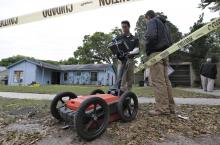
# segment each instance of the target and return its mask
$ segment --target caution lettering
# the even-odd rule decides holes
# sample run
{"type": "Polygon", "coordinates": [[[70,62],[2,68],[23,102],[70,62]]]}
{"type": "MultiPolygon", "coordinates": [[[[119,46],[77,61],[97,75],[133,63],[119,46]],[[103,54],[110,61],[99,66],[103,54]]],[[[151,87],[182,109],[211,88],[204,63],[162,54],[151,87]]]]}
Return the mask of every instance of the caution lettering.
{"type": "Polygon", "coordinates": [[[1,20],[0,23],[0,27],[3,27],[10,26],[18,24],[18,17],[14,17],[16,18],[10,18],[5,20],[1,20]]]}
{"type": "Polygon", "coordinates": [[[179,48],[182,48],[186,45],[194,41],[195,40],[191,37],[189,37],[181,41],[177,44],[179,48]]]}
{"type": "Polygon", "coordinates": [[[99,0],[100,8],[102,6],[111,5],[119,3],[127,2],[131,0],[99,0]]]}
{"type": "Polygon", "coordinates": [[[208,26],[208,30],[213,30],[219,27],[220,25],[220,18],[210,24],[208,26]]]}
{"type": "Polygon", "coordinates": [[[44,18],[50,17],[58,15],[60,15],[73,12],[73,5],[71,4],[72,5],[68,5],[55,8],[49,9],[43,11],[42,14],[44,18]]]}

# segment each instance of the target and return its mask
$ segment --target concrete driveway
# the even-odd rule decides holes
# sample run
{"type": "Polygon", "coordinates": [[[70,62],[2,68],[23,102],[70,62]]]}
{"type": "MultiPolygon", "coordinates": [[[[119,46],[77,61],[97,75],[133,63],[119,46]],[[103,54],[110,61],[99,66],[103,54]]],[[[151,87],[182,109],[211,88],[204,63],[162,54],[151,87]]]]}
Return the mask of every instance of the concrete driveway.
{"type": "Polygon", "coordinates": [[[220,99],[220,90],[215,90],[212,92],[206,92],[201,89],[197,88],[176,88],[178,89],[191,92],[204,94],[208,95],[219,96],[220,99]]]}
{"type": "MultiPolygon", "coordinates": [[[[52,100],[54,98],[55,94],[40,94],[28,93],[24,93],[6,92],[0,92],[0,96],[7,98],[25,99],[43,100],[52,100]]],[[[220,105],[220,99],[208,98],[175,98],[175,102],[178,104],[182,104],[197,105],[220,105]]],[[[155,103],[155,102],[154,98],[144,97],[139,97],[139,103],[155,103]]]]}

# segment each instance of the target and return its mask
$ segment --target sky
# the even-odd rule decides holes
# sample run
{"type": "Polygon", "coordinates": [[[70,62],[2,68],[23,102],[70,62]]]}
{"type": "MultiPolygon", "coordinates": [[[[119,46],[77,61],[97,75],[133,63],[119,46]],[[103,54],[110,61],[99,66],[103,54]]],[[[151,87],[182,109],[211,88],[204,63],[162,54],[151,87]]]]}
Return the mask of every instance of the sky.
{"type": "MultiPolygon", "coordinates": [[[[209,9],[201,10],[198,6],[201,0],[143,0],[137,2],[93,10],[70,15],[63,16],[47,20],[36,22],[0,29],[0,59],[10,57],[16,55],[23,55],[43,60],[54,60],[56,61],[66,59],[73,56],[73,52],[77,49],[77,47],[82,45],[83,36],[99,31],[109,33],[115,26],[120,27],[120,22],[123,20],[129,20],[131,23],[131,32],[134,32],[135,26],[138,18],[141,14],[145,14],[147,10],[151,9],[155,11],[162,12],[167,15],[169,20],[178,27],[181,32],[188,33],[190,27],[198,20],[200,13],[205,12],[205,22],[208,22],[212,18],[219,16],[219,13],[212,13],[209,9]]],[[[83,0],[0,0],[0,20],[33,12],[66,4],[78,2],[83,0]]]]}

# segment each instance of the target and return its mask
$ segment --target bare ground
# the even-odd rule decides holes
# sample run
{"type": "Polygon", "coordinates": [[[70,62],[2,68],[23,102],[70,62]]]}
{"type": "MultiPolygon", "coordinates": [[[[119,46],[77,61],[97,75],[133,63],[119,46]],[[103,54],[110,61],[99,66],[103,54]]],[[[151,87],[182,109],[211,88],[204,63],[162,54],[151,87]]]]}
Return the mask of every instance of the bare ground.
{"type": "Polygon", "coordinates": [[[180,114],[190,117],[188,121],[174,116],[149,117],[146,112],[154,106],[150,104],[141,105],[137,119],[130,123],[125,123],[117,122],[110,124],[106,132],[99,138],[91,142],[86,142],[80,139],[76,134],[73,127],[65,130],[61,128],[65,125],[52,118],[49,112],[49,106],[48,101],[39,105],[11,106],[6,106],[11,109],[0,108],[0,144],[5,145],[27,145],[31,144],[46,145],[110,145],[144,145],[148,144],[163,145],[205,145],[219,145],[220,141],[220,106],[198,106],[182,105],[177,108],[180,114]]]}

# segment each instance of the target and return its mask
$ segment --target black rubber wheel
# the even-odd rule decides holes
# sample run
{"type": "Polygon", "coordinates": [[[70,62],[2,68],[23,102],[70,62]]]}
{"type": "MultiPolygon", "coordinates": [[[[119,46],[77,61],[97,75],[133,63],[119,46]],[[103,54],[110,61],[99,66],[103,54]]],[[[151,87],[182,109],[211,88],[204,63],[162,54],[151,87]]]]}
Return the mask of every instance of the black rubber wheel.
{"type": "Polygon", "coordinates": [[[76,113],[75,120],[75,125],[77,133],[81,138],[86,140],[89,141],[94,139],[98,137],[102,134],[103,134],[106,129],[108,125],[109,119],[109,108],[106,102],[102,99],[98,97],[93,97],[84,101],[80,106],[76,113]]]}
{"type": "Polygon", "coordinates": [[[105,94],[105,92],[104,91],[100,89],[97,89],[93,91],[89,94],[92,95],[101,94],[105,94]]]}
{"type": "Polygon", "coordinates": [[[63,120],[61,116],[60,117],[59,108],[60,108],[64,106],[65,104],[65,100],[67,99],[71,100],[70,99],[78,98],[77,97],[74,93],[70,92],[63,92],[58,94],[54,97],[54,98],[51,103],[50,109],[52,116],[58,120],[62,121],[63,120]]]}
{"type": "Polygon", "coordinates": [[[129,122],[135,119],[138,112],[138,99],[136,95],[132,92],[125,92],[120,98],[118,104],[118,112],[120,116],[122,121],[127,122],[129,122]]]}

